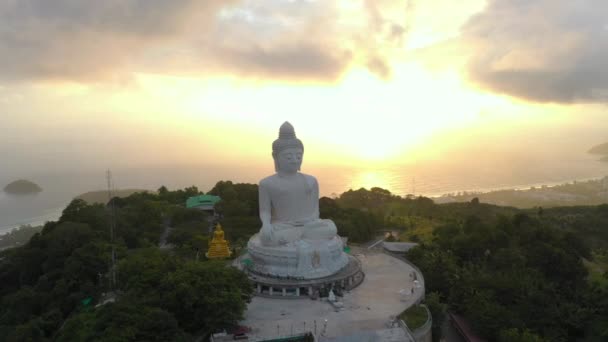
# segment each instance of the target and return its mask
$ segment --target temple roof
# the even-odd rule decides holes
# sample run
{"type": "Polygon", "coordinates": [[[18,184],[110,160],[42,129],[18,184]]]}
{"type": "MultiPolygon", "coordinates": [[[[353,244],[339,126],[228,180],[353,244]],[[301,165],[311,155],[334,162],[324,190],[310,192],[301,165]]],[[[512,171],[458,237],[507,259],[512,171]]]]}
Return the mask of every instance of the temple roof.
{"type": "Polygon", "coordinates": [[[199,196],[194,196],[187,199],[186,203],[186,207],[189,208],[204,207],[208,207],[209,209],[213,209],[214,205],[220,201],[222,199],[218,196],[210,195],[197,195],[199,196]]]}

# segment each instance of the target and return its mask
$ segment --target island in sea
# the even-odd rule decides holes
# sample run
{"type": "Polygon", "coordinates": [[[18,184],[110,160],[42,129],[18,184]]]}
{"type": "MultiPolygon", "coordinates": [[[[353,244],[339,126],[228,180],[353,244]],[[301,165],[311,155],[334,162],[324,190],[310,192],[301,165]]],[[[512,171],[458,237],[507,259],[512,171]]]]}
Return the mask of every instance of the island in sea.
{"type": "Polygon", "coordinates": [[[604,144],[597,145],[591,148],[588,152],[592,154],[595,154],[608,155],[608,143],[602,143],[604,144]]]}
{"type": "Polygon", "coordinates": [[[28,180],[21,179],[10,183],[5,186],[3,190],[7,193],[16,195],[35,194],[44,190],[37,184],[33,182],[28,180]]]}
{"type": "Polygon", "coordinates": [[[604,144],[597,145],[591,148],[588,152],[588,153],[601,156],[600,161],[607,162],[608,162],[608,143],[602,143],[604,144]]]}

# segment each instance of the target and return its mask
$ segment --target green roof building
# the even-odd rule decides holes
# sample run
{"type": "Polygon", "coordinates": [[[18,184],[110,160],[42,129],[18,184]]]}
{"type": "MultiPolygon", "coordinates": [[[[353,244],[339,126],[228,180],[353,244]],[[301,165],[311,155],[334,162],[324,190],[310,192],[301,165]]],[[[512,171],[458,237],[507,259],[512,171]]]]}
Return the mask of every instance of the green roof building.
{"type": "Polygon", "coordinates": [[[214,211],[214,206],[222,199],[218,196],[210,195],[199,195],[188,198],[186,202],[186,206],[188,209],[193,208],[204,210],[214,211]]]}

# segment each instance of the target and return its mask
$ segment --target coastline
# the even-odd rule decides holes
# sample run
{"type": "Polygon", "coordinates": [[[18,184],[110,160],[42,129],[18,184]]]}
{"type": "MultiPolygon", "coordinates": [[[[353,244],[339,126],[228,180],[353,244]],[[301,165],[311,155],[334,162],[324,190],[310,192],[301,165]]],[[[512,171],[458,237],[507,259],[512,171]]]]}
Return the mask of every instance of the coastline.
{"type": "Polygon", "coordinates": [[[53,210],[51,211],[53,212],[33,217],[32,218],[24,220],[22,222],[0,226],[0,235],[6,234],[22,226],[28,225],[33,226],[39,226],[43,225],[47,222],[51,221],[55,221],[59,219],[64,208],[53,210]]]}
{"type": "Polygon", "coordinates": [[[448,197],[455,194],[459,192],[466,192],[470,194],[484,193],[488,193],[498,191],[525,191],[530,190],[533,188],[542,188],[540,187],[553,188],[562,185],[574,182],[580,182],[597,181],[603,179],[604,177],[608,177],[608,172],[605,176],[593,177],[578,179],[567,181],[543,182],[529,184],[517,185],[509,187],[495,187],[472,189],[461,190],[438,194],[439,193],[429,194],[419,194],[432,199],[439,199],[444,197],[448,197]]]}
{"type": "MultiPolygon", "coordinates": [[[[590,177],[566,181],[541,182],[525,184],[521,184],[512,186],[502,186],[478,188],[446,192],[438,192],[428,193],[422,192],[414,194],[416,196],[422,196],[427,197],[439,204],[445,202],[441,199],[447,199],[459,192],[466,192],[470,194],[484,194],[496,191],[526,191],[534,188],[539,188],[543,187],[550,188],[574,182],[585,182],[589,181],[600,180],[608,176],[590,177]]],[[[58,220],[65,206],[45,210],[42,214],[22,219],[17,222],[14,222],[0,226],[0,235],[5,234],[21,226],[26,225],[36,226],[43,225],[47,222],[58,220]]],[[[399,194],[392,190],[388,189],[395,195],[406,196],[406,194],[399,194]]],[[[347,189],[342,192],[349,191],[347,189]]]]}

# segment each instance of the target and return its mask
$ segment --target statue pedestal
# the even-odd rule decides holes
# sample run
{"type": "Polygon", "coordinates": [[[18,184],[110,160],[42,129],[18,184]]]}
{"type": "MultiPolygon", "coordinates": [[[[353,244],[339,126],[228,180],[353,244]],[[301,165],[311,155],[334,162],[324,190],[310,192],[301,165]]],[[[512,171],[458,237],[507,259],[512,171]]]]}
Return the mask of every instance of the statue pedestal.
{"type": "Polygon", "coordinates": [[[327,277],[312,279],[299,279],[288,277],[276,277],[252,272],[255,267],[250,254],[247,253],[234,260],[233,265],[246,273],[256,289],[254,293],[258,296],[270,298],[293,299],[311,298],[316,299],[323,293],[327,293],[330,289],[346,291],[352,290],[362,283],[365,277],[362,268],[361,263],[356,257],[346,254],[347,265],[337,272],[327,277]]]}
{"type": "Polygon", "coordinates": [[[313,240],[303,239],[293,243],[281,246],[263,246],[260,240],[259,234],[255,234],[248,242],[248,253],[251,259],[252,263],[249,270],[254,273],[265,276],[281,278],[306,279],[306,280],[327,277],[338,272],[348,264],[348,256],[344,253],[342,240],[337,235],[330,239],[318,240],[313,240]]]}

